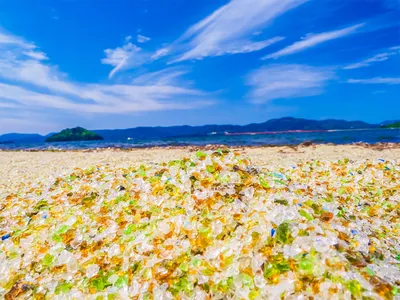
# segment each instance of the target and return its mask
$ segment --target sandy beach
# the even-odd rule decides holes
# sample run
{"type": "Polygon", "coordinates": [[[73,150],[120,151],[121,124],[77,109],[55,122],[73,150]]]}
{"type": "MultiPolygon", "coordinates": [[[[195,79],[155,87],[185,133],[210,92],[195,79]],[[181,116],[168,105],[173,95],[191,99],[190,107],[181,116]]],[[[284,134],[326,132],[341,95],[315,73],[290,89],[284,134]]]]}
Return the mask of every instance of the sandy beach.
{"type": "MultiPolygon", "coordinates": [[[[135,149],[129,150],[107,149],[87,152],[83,151],[63,151],[59,152],[43,151],[34,152],[16,151],[0,151],[0,187],[4,193],[7,189],[11,189],[19,182],[33,182],[37,180],[44,180],[50,177],[54,178],[69,173],[75,168],[87,168],[92,166],[103,165],[117,167],[138,166],[142,164],[166,162],[193,154],[199,148],[184,147],[171,149],[165,148],[135,149]]],[[[369,159],[375,160],[380,158],[400,162],[400,146],[390,147],[369,147],[353,145],[313,145],[305,147],[247,147],[231,148],[233,152],[237,151],[251,160],[253,164],[262,167],[268,166],[276,168],[282,166],[286,167],[295,163],[313,160],[335,161],[346,158],[358,161],[369,159]]]]}

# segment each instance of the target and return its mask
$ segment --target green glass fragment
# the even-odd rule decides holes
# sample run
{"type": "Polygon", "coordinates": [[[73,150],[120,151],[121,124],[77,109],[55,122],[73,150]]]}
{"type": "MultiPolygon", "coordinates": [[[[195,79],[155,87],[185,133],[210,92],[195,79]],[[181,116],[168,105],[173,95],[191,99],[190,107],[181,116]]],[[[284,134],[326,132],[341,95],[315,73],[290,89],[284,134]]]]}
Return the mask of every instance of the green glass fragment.
{"type": "Polygon", "coordinates": [[[207,172],[212,173],[214,173],[216,170],[214,166],[212,165],[207,165],[206,168],[207,172]]]}
{"type": "Polygon", "coordinates": [[[72,283],[63,282],[58,284],[55,290],[55,294],[59,295],[59,294],[63,293],[67,293],[68,292],[72,289],[73,285],[72,283]]]}
{"type": "Polygon", "coordinates": [[[313,263],[310,259],[304,258],[300,260],[299,264],[299,268],[303,271],[308,273],[312,272],[313,268],[313,263]]]}
{"type": "Polygon", "coordinates": [[[99,292],[103,291],[103,290],[109,286],[111,286],[111,283],[108,282],[107,278],[108,277],[103,274],[100,274],[100,276],[93,279],[90,284],[93,287],[99,292]]]}
{"type": "Polygon", "coordinates": [[[252,277],[249,275],[245,273],[242,273],[241,275],[243,283],[244,286],[248,286],[250,287],[254,286],[254,282],[252,277]]]}
{"type": "Polygon", "coordinates": [[[124,276],[119,277],[115,283],[115,286],[119,288],[121,288],[126,285],[128,285],[128,278],[125,274],[124,276]]]}
{"type": "Polygon", "coordinates": [[[370,276],[374,276],[375,274],[375,273],[371,268],[367,267],[366,266],[365,270],[370,276]]]}
{"type": "Polygon", "coordinates": [[[395,286],[394,286],[392,290],[392,295],[395,296],[399,295],[400,293],[400,288],[399,288],[395,286]]]}
{"type": "Polygon", "coordinates": [[[274,201],[276,203],[287,206],[288,205],[288,201],[285,199],[278,199],[274,201]]]}
{"type": "Polygon", "coordinates": [[[206,157],[208,155],[204,152],[202,151],[198,151],[197,150],[196,155],[198,158],[206,157]]]}
{"type": "Polygon", "coordinates": [[[290,230],[289,225],[287,222],[283,222],[285,223],[282,223],[277,227],[276,232],[277,240],[283,243],[288,243],[290,236],[290,230]]]}
{"type": "Polygon", "coordinates": [[[290,267],[289,263],[285,262],[280,262],[282,263],[278,263],[276,266],[276,267],[280,272],[281,274],[286,272],[289,271],[290,271],[290,267]]]}
{"type": "Polygon", "coordinates": [[[299,210],[299,214],[303,217],[307,219],[308,221],[312,221],[313,219],[313,217],[304,210],[299,210]]]}
{"type": "Polygon", "coordinates": [[[52,236],[52,240],[57,243],[62,242],[62,240],[61,236],[57,234],[53,234],[52,236]]]}
{"type": "Polygon", "coordinates": [[[195,267],[197,267],[201,265],[201,260],[198,258],[194,257],[191,261],[191,264],[195,267]]]}
{"type": "Polygon", "coordinates": [[[183,272],[187,272],[188,270],[189,265],[188,264],[187,262],[183,262],[185,263],[181,263],[180,268],[183,272]]]}
{"type": "Polygon", "coordinates": [[[68,231],[69,227],[68,225],[62,225],[56,232],[56,234],[60,234],[58,235],[66,233],[68,231]]]}
{"type": "Polygon", "coordinates": [[[248,295],[248,298],[251,300],[253,300],[257,298],[260,294],[260,293],[258,289],[253,289],[255,290],[251,290],[248,295]]]}
{"type": "Polygon", "coordinates": [[[359,282],[355,280],[350,280],[352,281],[347,282],[347,287],[353,296],[358,297],[361,295],[362,288],[359,282]]]}
{"type": "Polygon", "coordinates": [[[273,275],[279,274],[279,270],[276,268],[275,268],[273,264],[266,264],[264,268],[264,277],[268,280],[270,280],[273,275]]]}
{"type": "Polygon", "coordinates": [[[269,184],[264,178],[260,177],[259,180],[261,186],[265,188],[270,188],[270,185],[269,184]]]}
{"type": "Polygon", "coordinates": [[[54,259],[54,256],[49,254],[46,254],[43,260],[43,265],[45,266],[49,266],[53,263],[54,259]]]}

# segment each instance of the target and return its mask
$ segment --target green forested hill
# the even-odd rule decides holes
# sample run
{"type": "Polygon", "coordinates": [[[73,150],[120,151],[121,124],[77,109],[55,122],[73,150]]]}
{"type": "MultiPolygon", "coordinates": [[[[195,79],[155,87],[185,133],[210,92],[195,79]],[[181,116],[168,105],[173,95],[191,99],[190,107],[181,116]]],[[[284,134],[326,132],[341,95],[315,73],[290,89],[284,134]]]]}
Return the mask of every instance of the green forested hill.
{"type": "Polygon", "coordinates": [[[81,127],[78,127],[74,128],[70,128],[63,130],[62,131],[51,136],[46,139],[46,142],[54,142],[73,141],[78,141],[99,140],[104,140],[101,136],[94,132],[89,131],[81,127]]]}

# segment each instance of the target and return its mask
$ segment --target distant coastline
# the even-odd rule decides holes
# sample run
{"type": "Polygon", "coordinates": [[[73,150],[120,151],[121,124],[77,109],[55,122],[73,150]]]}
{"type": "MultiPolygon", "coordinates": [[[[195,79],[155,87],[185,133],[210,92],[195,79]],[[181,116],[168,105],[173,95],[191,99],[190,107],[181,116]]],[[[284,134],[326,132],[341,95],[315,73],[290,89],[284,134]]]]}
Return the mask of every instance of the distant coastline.
{"type": "Polygon", "coordinates": [[[288,130],[284,131],[278,131],[260,132],[237,132],[228,133],[230,132],[223,133],[228,136],[241,135],[273,135],[277,134],[296,133],[303,133],[322,132],[329,132],[329,130],[288,130]]]}
{"type": "Polygon", "coordinates": [[[370,124],[360,121],[326,120],[321,121],[291,118],[283,118],[281,119],[273,119],[263,123],[243,125],[214,125],[192,126],[152,127],[140,127],[128,129],[104,130],[95,130],[89,131],[81,127],[63,130],[59,133],[51,133],[45,136],[37,134],[7,134],[0,136],[0,149],[11,150],[77,150],[109,148],[122,149],[164,147],[183,147],[187,146],[202,147],[208,145],[219,145],[247,147],[287,145],[293,146],[305,143],[318,144],[335,144],[339,145],[360,143],[375,144],[400,142],[400,129],[390,128],[395,123],[387,121],[380,124],[370,124]],[[53,141],[47,144],[46,141],[53,141]]]}
{"type": "MultiPolygon", "coordinates": [[[[340,130],[375,129],[385,127],[389,127],[397,122],[396,120],[388,121],[384,121],[378,124],[373,124],[360,121],[351,121],[331,119],[323,120],[316,120],[288,117],[277,119],[272,119],[262,123],[255,123],[244,125],[213,125],[191,126],[187,125],[163,127],[139,127],[124,129],[108,129],[90,130],[95,134],[102,137],[107,141],[115,141],[145,139],[155,139],[176,138],[197,137],[213,135],[225,135],[226,132],[228,135],[239,134],[283,134],[293,132],[323,132],[335,130],[340,130]]],[[[37,143],[44,142],[56,133],[50,133],[46,135],[34,134],[26,134],[12,133],[0,135],[0,142],[27,143],[37,143]]]]}
{"type": "Polygon", "coordinates": [[[376,130],[387,129],[391,129],[395,130],[400,128],[394,127],[381,127],[377,128],[371,128],[351,129],[341,129],[321,130],[295,130],[277,131],[257,132],[226,132],[223,134],[228,136],[243,135],[276,135],[280,134],[297,133],[309,133],[334,132],[338,132],[343,131],[341,132],[350,131],[361,131],[376,130]]]}

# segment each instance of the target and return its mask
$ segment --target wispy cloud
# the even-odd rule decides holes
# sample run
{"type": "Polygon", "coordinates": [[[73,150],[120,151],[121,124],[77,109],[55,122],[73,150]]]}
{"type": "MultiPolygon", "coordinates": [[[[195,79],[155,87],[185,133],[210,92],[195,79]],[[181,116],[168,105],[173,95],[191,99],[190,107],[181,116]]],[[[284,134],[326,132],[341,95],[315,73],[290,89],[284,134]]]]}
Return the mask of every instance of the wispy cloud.
{"type": "Polygon", "coordinates": [[[19,37],[0,31],[0,47],[9,46],[17,46],[26,49],[33,49],[37,47],[32,43],[29,43],[25,41],[19,37]]]}
{"type": "Polygon", "coordinates": [[[374,94],[383,94],[387,92],[384,90],[377,90],[372,92],[374,94]]]}
{"type": "Polygon", "coordinates": [[[293,44],[281,50],[269,55],[262,58],[265,59],[271,59],[271,58],[275,59],[284,56],[294,54],[328,41],[344,37],[353,33],[358,29],[365,25],[362,23],[342,29],[333,31],[316,34],[308,34],[304,39],[293,44]]]}
{"type": "Polygon", "coordinates": [[[137,42],[140,43],[144,43],[151,40],[150,38],[140,34],[138,34],[137,37],[137,42]]]}
{"type": "Polygon", "coordinates": [[[400,84],[400,78],[390,78],[374,77],[376,78],[364,79],[351,79],[347,80],[348,83],[359,84],[379,84],[396,85],[400,84]]]}
{"type": "Polygon", "coordinates": [[[385,52],[374,55],[374,56],[359,62],[352,64],[351,64],[347,66],[343,68],[345,69],[355,69],[369,66],[374,63],[388,60],[391,56],[400,54],[400,46],[395,46],[397,47],[392,47],[390,48],[385,52]]]}
{"type": "MultiPolygon", "coordinates": [[[[0,44],[1,49],[7,51],[0,51],[0,98],[6,107],[16,107],[24,110],[28,109],[47,108],[78,112],[116,114],[125,114],[135,112],[163,110],[190,109],[212,104],[212,100],[209,95],[202,91],[188,87],[185,81],[181,81],[175,86],[172,80],[167,80],[168,72],[164,74],[164,80],[155,83],[150,80],[146,83],[143,78],[142,84],[105,84],[79,83],[69,80],[67,74],[60,72],[56,66],[46,63],[43,59],[46,55],[38,50],[36,46],[29,47],[36,53],[42,53],[42,55],[31,55],[26,50],[28,45],[35,45],[26,43],[23,39],[11,36],[3,35],[2,41],[7,41],[7,45],[12,45],[7,48],[6,43],[0,44]]],[[[117,66],[124,58],[124,51],[134,51],[136,47],[129,45],[126,48],[110,53],[107,63],[117,66]]],[[[173,77],[177,75],[168,74],[173,77]]]]}
{"type": "Polygon", "coordinates": [[[47,91],[51,91],[56,93],[67,94],[75,96],[80,96],[82,91],[78,86],[71,83],[66,80],[66,74],[59,72],[55,66],[48,65],[44,64],[40,61],[29,58],[22,57],[11,59],[7,57],[3,60],[0,54],[0,78],[13,82],[21,84],[22,83],[42,88],[47,91]]]}
{"type": "Polygon", "coordinates": [[[27,41],[20,37],[11,34],[4,31],[0,28],[0,53],[3,57],[13,57],[17,53],[19,55],[23,55],[32,58],[36,60],[46,60],[48,59],[45,53],[41,52],[35,44],[27,41]]]}
{"type": "Polygon", "coordinates": [[[151,59],[154,60],[156,60],[167,55],[171,51],[167,48],[162,48],[158,50],[152,55],[151,54],[151,59]]]}
{"type": "Polygon", "coordinates": [[[318,95],[323,93],[323,89],[327,82],[335,77],[332,70],[324,68],[311,67],[306,65],[288,64],[275,64],[264,66],[250,73],[247,78],[247,83],[251,88],[248,97],[252,103],[264,103],[274,99],[289,98],[294,98],[318,95]]]}
{"type": "Polygon", "coordinates": [[[136,85],[149,85],[147,84],[156,85],[172,85],[179,86],[182,81],[181,77],[189,72],[188,68],[182,67],[171,67],[158,71],[146,73],[135,78],[132,83],[136,85]]]}
{"type": "Polygon", "coordinates": [[[248,53],[261,50],[271,45],[284,39],[284,37],[275,37],[270,39],[262,41],[257,42],[253,42],[246,44],[241,45],[240,43],[236,49],[233,44],[231,48],[232,49],[226,49],[226,51],[221,53],[217,55],[232,54],[244,53],[248,53]]]}
{"type": "MultiPolygon", "coordinates": [[[[282,36],[277,36],[266,39],[261,39],[259,35],[265,29],[266,25],[277,17],[309,0],[231,0],[228,4],[224,5],[202,20],[190,27],[183,35],[166,47],[161,48],[154,52],[144,50],[131,42],[132,36],[127,37],[123,46],[105,50],[106,57],[101,61],[114,67],[109,76],[111,79],[117,73],[124,70],[135,68],[141,65],[147,64],[166,56],[176,56],[170,60],[169,64],[193,59],[202,59],[209,56],[220,56],[230,54],[248,53],[261,50],[284,39],[282,36]]],[[[151,39],[138,33],[137,38],[137,43],[145,43],[151,39]]]]}
{"type": "Polygon", "coordinates": [[[30,57],[36,60],[48,60],[48,58],[45,53],[38,51],[28,51],[23,53],[25,54],[25,55],[30,57]]]}
{"type": "Polygon", "coordinates": [[[308,0],[231,0],[229,3],[221,7],[204,19],[190,27],[175,43],[180,45],[187,50],[174,61],[181,61],[193,59],[201,59],[208,56],[218,56],[226,54],[230,54],[243,53],[260,50],[283,38],[277,37],[271,39],[260,41],[251,40],[256,32],[264,28],[266,24],[285,12],[306,2],[308,0]]]}
{"type": "Polygon", "coordinates": [[[39,93],[17,85],[11,84],[0,83],[0,98],[11,100],[16,100],[18,103],[20,108],[25,106],[26,107],[49,107],[63,109],[73,109],[78,110],[80,105],[71,101],[63,97],[49,94],[39,93]]]}

